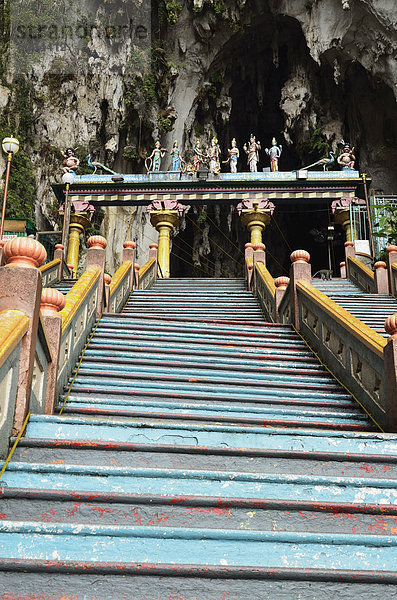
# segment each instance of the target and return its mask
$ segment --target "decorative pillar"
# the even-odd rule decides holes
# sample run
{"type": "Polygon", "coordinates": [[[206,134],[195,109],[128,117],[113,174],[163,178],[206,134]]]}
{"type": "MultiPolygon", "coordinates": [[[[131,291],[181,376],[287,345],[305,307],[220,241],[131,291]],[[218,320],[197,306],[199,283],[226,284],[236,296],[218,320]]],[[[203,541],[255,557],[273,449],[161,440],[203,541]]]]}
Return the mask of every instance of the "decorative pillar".
{"type": "Polygon", "coordinates": [[[299,281],[306,281],[311,283],[311,265],[309,264],[310,254],[304,250],[296,250],[289,256],[292,262],[290,270],[290,291],[291,313],[291,320],[296,329],[300,330],[299,311],[298,298],[296,286],[299,281]]]}
{"type": "Polygon", "coordinates": [[[158,244],[158,260],[160,275],[164,278],[170,278],[170,246],[171,232],[179,223],[179,212],[176,210],[152,210],[150,213],[151,224],[156,228],[159,233],[158,244]]]}
{"type": "MultiPolygon", "coordinates": [[[[87,243],[88,248],[87,252],[86,267],[93,265],[97,266],[101,268],[102,282],[104,276],[106,257],[106,252],[107,240],[102,236],[96,235],[88,238],[87,243]]],[[[104,284],[98,286],[97,311],[97,316],[99,317],[103,309],[104,297],[104,284]]]]}
{"type": "Polygon", "coordinates": [[[385,330],[390,336],[384,349],[383,354],[384,358],[386,390],[386,405],[385,410],[387,415],[388,425],[388,432],[397,433],[397,314],[393,314],[385,320],[385,330]]]}
{"type": "Polygon", "coordinates": [[[276,286],[275,293],[275,310],[274,319],[276,323],[280,323],[279,311],[279,307],[281,303],[283,296],[284,298],[285,291],[290,283],[290,278],[285,276],[280,276],[274,280],[275,288],[276,286]]]}
{"type": "Polygon", "coordinates": [[[356,239],[357,235],[351,223],[350,218],[350,208],[346,208],[336,207],[334,215],[334,223],[341,225],[345,233],[346,241],[351,242],[353,238],[356,239]]]}
{"type": "Polygon", "coordinates": [[[390,295],[396,296],[397,291],[395,288],[392,267],[392,265],[397,263],[397,245],[389,245],[386,250],[387,250],[387,263],[389,283],[390,295]]]}
{"type": "Polygon", "coordinates": [[[263,243],[262,234],[269,223],[270,223],[271,213],[270,209],[242,209],[241,214],[241,221],[243,226],[247,227],[250,233],[250,241],[254,246],[263,243]]]}
{"type": "Polygon", "coordinates": [[[7,242],[3,249],[3,255],[6,266],[0,269],[0,311],[13,309],[23,311],[30,320],[29,328],[22,341],[17,393],[13,433],[18,434],[21,429],[29,409],[36,344],[40,312],[40,306],[42,286],[42,277],[39,268],[45,262],[47,254],[44,246],[33,238],[18,237],[7,242]]]}
{"type": "Polygon", "coordinates": [[[48,367],[46,392],[45,407],[45,414],[54,414],[54,408],[57,397],[56,391],[57,389],[57,381],[62,330],[62,317],[57,313],[64,308],[66,302],[65,297],[62,293],[53,288],[45,288],[42,290],[40,311],[46,335],[52,354],[52,360],[48,367]]]}
{"type": "Polygon", "coordinates": [[[89,218],[86,213],[75,212],[70,219],[68,244],[67,257],[66,261],[68,265],[73,265],[73,275],[77,276],[79,256],[80,234],[84,233],[84,230],[89,227],[91,223],[89,218]]]}

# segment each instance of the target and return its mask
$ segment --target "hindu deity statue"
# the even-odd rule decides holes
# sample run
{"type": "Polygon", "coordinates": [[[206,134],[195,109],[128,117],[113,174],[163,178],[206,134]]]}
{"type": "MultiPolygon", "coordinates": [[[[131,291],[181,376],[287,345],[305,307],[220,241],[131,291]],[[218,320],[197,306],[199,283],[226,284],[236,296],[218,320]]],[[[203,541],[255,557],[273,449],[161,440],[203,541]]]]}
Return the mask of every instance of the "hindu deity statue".
{"type": "Polygon", "coordinates": [[[172,150],[170,151],[171,163],[171,171],[178,171],[182,170],[182,166],[186,164],[183,160],[179,149],[177,140],[175,140],[173,144],[172,150]]]}
{"type": "Polygon", "coordinates": [[[354,168],[356,158],[354,154],[353,155],[354,148],[351,147],[350,144],[345,143],[343,147],[343,151],[337,159],[338,164],[341,166],[342,170],[353,170],[354,168]]]}
{"type": "Polygon", "coordinates": [[[201,144],[199,140],[197,140],[194,148],[193,155],[193,165],[194,171],[198,171],[202,162],[203,162],[206,157],[205,158],[205,153],[203,152],[201,148],[201,144]]]}
{"type": "Polygon", "coordinates": [[[231,147],[228,151],[229,158],[228,159],[229,164],[231,173],[237,173],[237,165],[238,159],[240,155],[236,140],[237,139],[233,138],[231,143],[231,147]]]}
{"type": "Polygon", "coordinates": [[[162,148],[160,142],[156,140],[155,147],[150,156],[146,158],[145,163],[146,167],[148,171],[156,172],[160,171],[161,165],[161,161],[167,151],[166,149],[162,148]]]}
{"type": "Polygon", "coordinates": [[[210,172],[216,175],[220,174],[220,162],[219,158],[221,153],[217,138],[213,136],[210,146],[208,150],[209,164],[209,168],[210,172]]]}
{"type": "Polygon", "coordinates": [[[270,161],[271,171],[274,172],[278,171],[278,159],[280,158],[282,151],[282,145],[277,145],[277,141],[274,137],[272,140],[272,145],[270,148],[266,148],[265,151],[269,157],[270,161]]]}
{"type": "Polygon", "coordinates": [[[257,165],[259,161],[259,150],[261,150],[261,146],[259,141],[257,142],[255,137],[252,133],[250,136],[250,140],[248,144],[244,144],[243,148],[247,155],[247,163],[251,172],[257,172],[257,165]]]}
{"type": "Polygon", "coordinates": [[[62,153],[64,160],[63,159],[62,173],[71,173],[75,174],[78,170],[80,163],[80,161],[77,156],[73,148],[69,147],[66,151],[62,153]]]}

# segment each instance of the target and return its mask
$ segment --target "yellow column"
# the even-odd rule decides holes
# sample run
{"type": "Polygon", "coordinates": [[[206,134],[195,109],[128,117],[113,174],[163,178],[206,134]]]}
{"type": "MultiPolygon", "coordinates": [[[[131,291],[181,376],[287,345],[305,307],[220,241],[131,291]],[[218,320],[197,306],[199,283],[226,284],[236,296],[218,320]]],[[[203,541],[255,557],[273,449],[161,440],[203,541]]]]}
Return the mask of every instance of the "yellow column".
{"type": "Polygon", "coordinates": [[[68,265],[73,265],[73,274],[76,275],[77,273],[79,257],[79,252],[80,234],[90,225],[90,221],[85,213],[76,213],[71,216],[69,227],[69,231],[67,255],[66,261],[68,265]]]}
{"type": "Polygon", "coordinates": [[[354,239],[357,239],[357,235],[352,226],[350,219],[350,208],[336,208],[334,218],[335,223],[341,225],[345,232],[346,237],[346,241],[352,241],[352,236],[354,233],[354,239]]]}
{"type": "Polygon", "coordinates": [[[170,278],[170,243],[171,233],[174,227],[176,227],[179,223],[179,216],[178,211],[171,211],[163,210],[161,211],[151,211],[150,216],[151,224],[156,228],[159,233],[158,246],[158,260],[160,275],[164,278],[170,278]]]}
{"type": "Polygon", "coordinates": [[[263,243],[262,238],[262,234],[266,227],[270,221],[271,214],[269,209],[243,209],[242,211],[241,220],[242,224],[247,227],[250,233],[251,237],[251,242],[255,247],[255,245],[263,243]]]}

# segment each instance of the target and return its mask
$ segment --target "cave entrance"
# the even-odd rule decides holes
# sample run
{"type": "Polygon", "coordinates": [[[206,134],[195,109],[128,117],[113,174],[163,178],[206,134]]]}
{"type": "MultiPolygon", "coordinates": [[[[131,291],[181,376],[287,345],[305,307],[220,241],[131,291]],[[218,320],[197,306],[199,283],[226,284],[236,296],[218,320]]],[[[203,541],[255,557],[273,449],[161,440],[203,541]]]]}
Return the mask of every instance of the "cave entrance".
{"type": "MultiPolygon", "coordinates": [[[[183,278],[241,278],[244,274],[244,244],[250,241],[249,231],[241,225],[241,220],[234,207],[229,205],[192,206],[183,219],[178,234],[173,238],[171,257],[171,269],[172,277],[183,278]]],[[[330,256],[332,269],[335,274],[339,272],[336,267],[344,258],[344,236],[341,229],[335,228],[335,238],[329,247],[327,238],[328,226],[332,221],[328,201],[308,202],[303,201],[298,204],[276,203],[276,208],[273,216],[263,235],[263,239],[267,252],[267,267],[274,277],[289,274],[291,252],[297,249],[305,249],[310,253],[313,274],[321,269],[328,269],[330,256]]]]}

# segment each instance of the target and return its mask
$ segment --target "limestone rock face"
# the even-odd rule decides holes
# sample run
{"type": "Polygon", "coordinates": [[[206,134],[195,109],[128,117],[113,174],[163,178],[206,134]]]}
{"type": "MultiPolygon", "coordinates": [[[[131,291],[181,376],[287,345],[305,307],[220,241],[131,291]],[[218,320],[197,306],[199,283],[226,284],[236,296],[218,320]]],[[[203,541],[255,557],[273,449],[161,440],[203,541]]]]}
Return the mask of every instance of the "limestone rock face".
{"type": "MultiPolygon", "coordinates": [[[[20,72],[16,63],[6,71],[0,86],[0,110],[6,123],[11,114],[17,115],[15,132],[26,137],[26,148],[33,161],[37,186],[36,224],[43,229],[54,224],[53,195],[49,184],[59,177],[60,150],[70,145],[78,148],[82,161],[90,151],[95,159],[120,172],[144,171],[143,162],[157,137],[169,149],[174,139],[178,139],[184,158],[191,160],[193,143],[199,138],[205,143],[216,133],[225,159],[232,137],[236,137],[240,149],[252,131],[266,148],[274,135],[284,146],[280,169],[296,168],[321,157],[325,150],[336,150],[342,137],[355,145],[360,170],[372,175],[375,187],[387,193],[397,193],[397,175],[394,168],[397,160],[397,37],[397,12],[394,0],[266,0],[259,2],[244,0],[180,0],[176,3],[152,2],[152,12],[139,27],[146,27],[146,38],[142,41],[143,29],[135,29],[119,40],[100,35],[100,27],[106,20],[106,3],[90,0],[86,15],[97,28],[72,55],[74,67],[71,72],[53,68],[60,58],[55,47],[47,49],[44,60],[29,67],[23,75],[30,89],[28,109],[32,118],[26,127],[18,116],[23,111],[14,91],[20,72]]],[[[106,208],[101,228],[115,254],[109,265],[110,272],[119,265],[122,242],[129,236],[140,242],[142,236],[155,242],[157,235],[142,210],[106,208]]],[[[113,8],[122,27],[144,12],[145,3],[138,0],[127,3],[119,1],[113,8]]],[[[262,154],[260,167],[268,166],[262,154]]],[[[242,156],[239,169],[246,169],[242,156]]]]}

